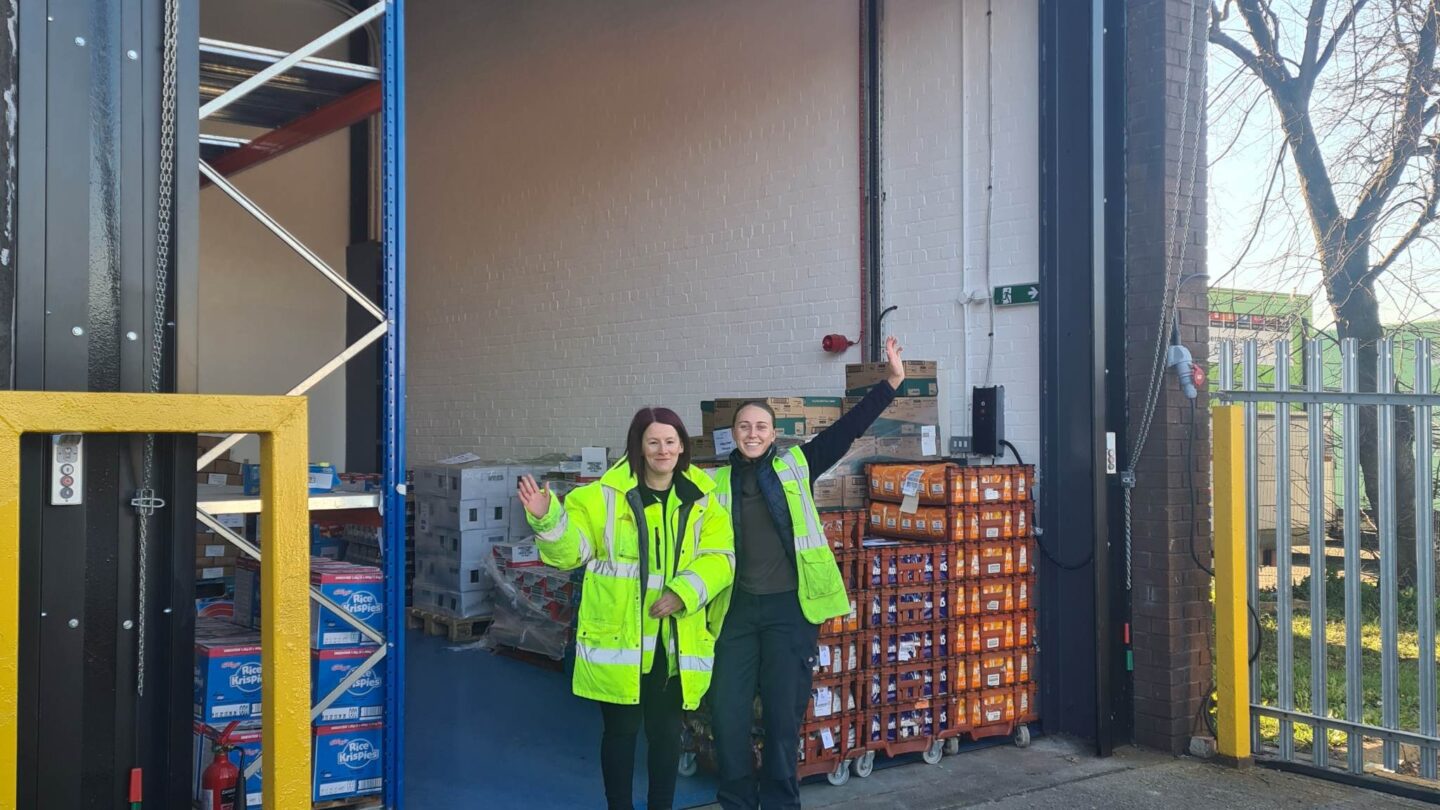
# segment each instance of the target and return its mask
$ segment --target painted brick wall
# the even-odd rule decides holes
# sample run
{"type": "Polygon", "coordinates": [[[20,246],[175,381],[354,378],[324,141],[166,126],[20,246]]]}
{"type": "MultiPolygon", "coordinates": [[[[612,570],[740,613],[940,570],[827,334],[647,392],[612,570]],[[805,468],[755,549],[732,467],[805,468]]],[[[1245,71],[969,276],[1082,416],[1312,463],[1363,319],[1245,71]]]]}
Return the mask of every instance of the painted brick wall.
{"type": "MultiPolygon", "coordinates": [[[[644,403],[668,404],[698,428],[698,400],[720,395],[835,394],[858,350],[836,359],[819,350],[820,337],[834,331],[857,337],[859,316],[858,7],[828,0],[600,4],[561,0],[521,4],[453,1],[418,4],[410,10],[410,115],[410,456],[417,462],[467,449],[488,456],[525,456],[599,442],[618,447],[629,415],[644,403]]],[[[929,1],[889,5],[885,25],[885,303],[902,307],[887,323],[913,356],[944,363],[951,420],[967,426],[960,244],[983,196],[958,190],[984,181],[983,164],[962,166],[981,118],[960,115],[972,94],[961,87],[961,6],[929,1]]],[[[1035,218],[1035,3],[1028,1],[996,29],[997,80],[1008,83],[996,105],[997,173],[991,280],[1034,279],[1035,218]]],[[[1033,312],[997,313],[995,381],[1007,384],[1013,430],[1023,451],[1033,445],[1038,373],[1033,312]]],[[[984,308],[971,307],[972,332],[983,328],[984,308]]],[[[962,25],[985,19],[970,1],[962,25]]]]}
{"type": "Polygon", "coordinates": [[[1037,306],[991,311],[986,303],[990,286],[1038,279],[1038,58],[1038,2],[1027,0],[997,4],[992,32],[986,30],[986,0],[918,0],[886,5],[883,27],[885,188],[883,302],[900,308],[886,319],[886,326],[902,339],[910,356],[939,359],[945,383],[949,428],[945,435],[969,433],[969,392],[972,385],[1005,385],[1007,436],[1028,460],[1038,459],[1039,354],[1037,306]],[[986,199],[993,164],[993,198],[986,199]],[[984,299],[966,304],[970,292],[984,299]]]}

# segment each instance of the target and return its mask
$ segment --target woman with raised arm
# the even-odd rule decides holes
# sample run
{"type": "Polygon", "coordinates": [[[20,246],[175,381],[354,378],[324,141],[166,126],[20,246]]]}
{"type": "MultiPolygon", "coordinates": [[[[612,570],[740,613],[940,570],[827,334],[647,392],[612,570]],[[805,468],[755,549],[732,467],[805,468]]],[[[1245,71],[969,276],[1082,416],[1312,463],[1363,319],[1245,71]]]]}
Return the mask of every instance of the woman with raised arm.
{"type": "Polygon", "coordinates": [[[632,809],[632,782],[638,732],[644,726],[648,752],[648,808],[672,808],[676,784],[683,709],[694,710],[708,689],[714,667],[715,638],[707,621],[707,606],[732,584],[735,562],[731,520],[714,493],[714,481],[689,463],[688,437],[680,418],[668,408],[643,408],[632,418],[624,457],[598,480],[570,492],[563,504],[528,476],[520,478],[518,489],[543,562],[561,570],[586,567],[578,618],[573,693],[600,703],[602,717],[601,766],[608,808],[632,809]]]}
{"type": "Polygon", "coordinates": [[[814,482],[843,457],[893,400],[905,376],[899,343],[892,336],[885,345],[890,374],[834,424],[802,445],[777,453],[773,411],[762,400],[741,405],[734,418],[733,437],[736,445],[728,465],[715,475],[718,498],[731,513],[737,559],[735,586],[714,608],[725,613],[717,649],[715,683],[710,699],[720,776],[717,801],[727,810],[799,808],[797,769],[799,729],[808,704],[820,625],[828,619],[849,614],[850,604],[836,560],[823,532],[812,489],[814,482]],[[765,740],[759,779],[754,772],[751,744],[752,705],[759,692],[765,740]]]}

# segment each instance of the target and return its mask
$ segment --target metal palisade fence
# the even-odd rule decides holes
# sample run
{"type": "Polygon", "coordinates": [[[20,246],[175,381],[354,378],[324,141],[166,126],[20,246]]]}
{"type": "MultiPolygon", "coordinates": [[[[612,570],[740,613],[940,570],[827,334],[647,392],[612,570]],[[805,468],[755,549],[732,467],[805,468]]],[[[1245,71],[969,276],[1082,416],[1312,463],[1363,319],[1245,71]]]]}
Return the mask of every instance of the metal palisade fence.
{"type": "Polygon", "coordinates": [[[1220,345],[1220,399],[1239,407],[1238,432],[1216,431],[1215,464],[1237,462],[1244,476],[1216,478],[1216,508],[1244,518],[1234,533],[1235,555],[1243,533],[1245,583],[1216,581],[1217,594],[1245,594],[1246,604],[1230,612],[1249,615],[1235,645],[1249,641],[1243,655],[1249,706],[1249,751],[1277,762],[1401,780],[1407,789],[1440,790],[1437,762],[1436,599],[1436,419],[1440,396],[1434,392],[1432,343],[1424,339],[1403,345],[1388,339],[1362,349],[1353,338],[1340,340],[1338,375],[1327,373],[1323,341],[1309,340],[1294,354],[1289,340],[1275,341],[1272,354],[1252,340],[1239,344],[1239,383],[1236,387],[1236,346],[1227,340],[1220,345]],[[1262,383],[1261,354],[1274,360],[1262,383]],[[1410,385],[1397,384],[1397,369],[1403,369],[1410,385]],[[1372,356],[1374,386],[1368,384],[1372,356]]]}

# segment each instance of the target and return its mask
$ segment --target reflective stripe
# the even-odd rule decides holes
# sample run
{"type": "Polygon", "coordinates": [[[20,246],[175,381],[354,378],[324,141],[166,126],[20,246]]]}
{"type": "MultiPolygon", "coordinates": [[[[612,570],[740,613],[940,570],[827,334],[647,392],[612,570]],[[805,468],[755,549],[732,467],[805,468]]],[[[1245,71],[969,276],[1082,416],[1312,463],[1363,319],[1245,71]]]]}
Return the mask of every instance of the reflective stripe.
{"type": "Polygon", "coordinates": [[[657,647],[655,635],[646,635],[644,638],[642,643],[643,651],[649,653],[653,653],[657,647]]]}
{"type": "Polygon", "coordinates": [[[577,524],[576,529],[579,539],[579,559],[583,565],[594,559],[594,554],[593,545],[584,528],[577,524]]]}
{"type": "Polygon", "coordinates": [[[590,647],[578,641],[576,647],[577,658],[593,665],[611,665],[638,666],[642,665],[642,651],[635,649],[610,649],[590,647]]]}
{"type": "Polygon", "coordinates": [[[647,578],[647,590],[652,591],[660,591],[664,589],[665,585],[665,580],[663,576],[659,574],[649,574],[647,578]]]}
{"type": "Polygon", "coordinates": [[[679,574],[678,578],[682,579],[688,583],[696,593],[697,601],[698,605],[704,605],[709,601],[708,596],[708,589],[703,579],[697,573],[690,571],[684,571],[679,574]]]}
{"type": "Polygon", "coordinates": [[[717,497],[719,502],[727,511],[730,510],[731,504],[731,498],[730,493],[727,491],[723,492],[717,493],[717,497]]]}
{"type": "Polygon", "coordinates": [[[595,560],[590,563],[591,572],[604,576],[627,579],[638,579],[640,571],[638,563],[619,563],[609,560],[595,560]]]}
{"type": "Polygon", "coordinates": [[[733,561],[735,557],[734,551],[727,549],[702,549],[695,555],[698,557],[708,555],[719,555],[724,556],[733,561]]]}
{"type": "Polygon", "coordinates": [[[563,536],[569,525],[569,518],[568,513],[562,510],[560,516],[554,527],[547,531],[536,532],[537,541],[544,542],[558,542],[563,536]]]}
{"type": "Polygon", "coordinates": [[[713,656],[704,656],[682,655],[679,658],[679,668],[684,671],[713,672],[714,666],[714,660],[713,656]]]}
{"type": "Polygon", "coordinates": [[[812,499],[809,494],[808,477],[808,468],[797,457],[793,450],[780,457],[787,470],[777,472],[784,479],[789,472],[790,479],[801,483],[800,490],[801,508],[806,524],[804,536],[795,531],[795,547],[797,552],[817,548],[827,545],[812,499]]]}
{"type": "Polygon", "coordinates": [[[606,516],[606,521],[603,538],[606,552],[606,559],[615,559],[615,536],[616,502],[615,491],[611,488],[602,484],[601,488],[604,496],[606,516]]]}

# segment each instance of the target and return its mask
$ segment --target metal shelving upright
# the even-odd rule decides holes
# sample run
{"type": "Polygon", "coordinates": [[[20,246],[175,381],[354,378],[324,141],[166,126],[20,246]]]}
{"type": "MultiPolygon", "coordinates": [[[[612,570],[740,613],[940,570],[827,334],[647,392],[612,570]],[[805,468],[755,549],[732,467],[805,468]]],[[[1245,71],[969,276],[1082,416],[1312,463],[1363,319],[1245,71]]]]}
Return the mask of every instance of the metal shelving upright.
{"type": "MultiPolygon", "coordinates": [[[[253,140],[226,136],[202,135],[200,169],[203,180],[231,198],[377,321],[375,326],[286,393],[300,397],[378,341],[381,352],[381,490],[379,495],[347,499],[344,506],[372,506],[380,509],[384,529],[382,564],[388,605],[383,638],[357,622],[351,623],[380,645],[375,654],[314,708],[315,714],[372,666],[383,666],[385,687],[384,750],[384,806],[397,809],[403,805],[404,707],[405,491],[406,487],[404,369],[405,292],[404,93],[404,0],[379,0],[290,54],[210,40],[201,41],[201,119],[222,117],[232,122],[271,129],[253,140]],[[376,114],[381,114],[380,188],[381,301],[372,301],[225,178],[229,175],[376,114]],[[379,68],[324,59],[315,56],[362,28],[380,23],[379,68]]],[[[247,554],[258,557],[259,549],[220,524],[213,516],[222,511],[253,511],[254,505],[231,496],[200,497],[196,516],[247,554]]],[[[199,457],[196,469],[203,468],[242,438],[234,435],[199,457]]],[[[323,497],[312,499],[312,509],[336,508],[323,497]]],[[[328,602],[312,587],[312,600],[328,602]]]]}

